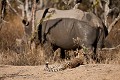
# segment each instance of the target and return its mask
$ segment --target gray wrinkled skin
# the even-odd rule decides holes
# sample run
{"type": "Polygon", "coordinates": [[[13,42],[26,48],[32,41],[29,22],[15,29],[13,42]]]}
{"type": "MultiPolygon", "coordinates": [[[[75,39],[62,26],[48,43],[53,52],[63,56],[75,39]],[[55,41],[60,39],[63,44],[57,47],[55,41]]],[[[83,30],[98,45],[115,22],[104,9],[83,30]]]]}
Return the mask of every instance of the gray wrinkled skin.
{"type": "MultiPolygon", "coordinates": [[[[101,38],[99,36],[99,39],[98,39],[99,34],[101,30],[99,27],[99,29],[95,27],[91,26],[87,23],[83,21],[75,20],[77,19],[67,18],[59,18],[57,19],[56,19],[45,21],[42,23],[42,26],[39,26],[43,29],[42,30],[41,36],[38,37],[42,38],[42,42],[49,42],[54,45],[64,49],[74,49],[78,47],[82,47],[82,45],[83,45],[88,48],[92,49],[93,47],[96,48],[94,45],[94,44],[98,44],[96,42],[102,42],[102,41],[99,41],[100,38],[102,40],[103,40],[102,35],[101,38]]],[[[102,43],[100,45],[101,48],[102,44],[102,43]]]]}

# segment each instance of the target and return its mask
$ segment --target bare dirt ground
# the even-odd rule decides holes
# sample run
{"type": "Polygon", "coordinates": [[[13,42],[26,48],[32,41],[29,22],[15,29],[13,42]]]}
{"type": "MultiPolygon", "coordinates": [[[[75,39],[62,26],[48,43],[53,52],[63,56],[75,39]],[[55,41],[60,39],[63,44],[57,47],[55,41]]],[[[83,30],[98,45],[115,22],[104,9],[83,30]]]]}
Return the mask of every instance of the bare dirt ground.
{"type": "Polygon", "coordinates": [[[71,69],[67,69],[63,71],[55,72],[50,72],[44,71],[44,66],[9,66],[11,65],[0,66],[0,80],[120,80],[120,65],[103,64],[88,64],[86,65],[82,65],[78,67],[71,69]]]}

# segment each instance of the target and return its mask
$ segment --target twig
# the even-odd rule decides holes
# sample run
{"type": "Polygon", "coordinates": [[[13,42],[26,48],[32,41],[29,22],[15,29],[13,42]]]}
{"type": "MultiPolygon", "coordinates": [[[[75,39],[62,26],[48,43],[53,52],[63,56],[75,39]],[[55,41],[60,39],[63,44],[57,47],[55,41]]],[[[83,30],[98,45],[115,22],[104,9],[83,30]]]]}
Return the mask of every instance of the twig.
{"type": "Polygon", "coordinates": [[[108,19],[108,14],[110,13],[111,9],[109,7],[110,1],[108,0],[105,1],[104,14],[104,23],[107,28],[108,28],[107,17],[108,19]]]}
{"type": "Polygon", "coordinates": [[[36,2],[37,1],[33,0],[32,13],[32,32],[36,31],[35,30],[35,19],[36,7],[36,2]]]}
{"type": "Polygon", "coordinates": [[[18,0],[16,0],[18,3],[24,5],[24,3],[22,1],[18,0]]]}
{"type": "Polygon", "coordinates": [[[13,8],[8,0],[6,0],[7,3],[10,8],[16,13],[18,17],[20,17],[21,20],[23,20],[23,16],[22,18],[20,14],[19,16],[19,13],[13,8]]]}
{"type": "Polygon", "coordinates": [[[115,19],[110,25],[108,28],[108,34],[110,32],[115,24],[120,18],[120,12],[117,18],[115,18],[115,19]]]}
{"type": "Polygon", "coordinates": [[[81,3],[76,3],[78,4],[74,4],[76,5],[72,8],[74,9],[78,9],[78,8],[80,4],[81,3]]]}

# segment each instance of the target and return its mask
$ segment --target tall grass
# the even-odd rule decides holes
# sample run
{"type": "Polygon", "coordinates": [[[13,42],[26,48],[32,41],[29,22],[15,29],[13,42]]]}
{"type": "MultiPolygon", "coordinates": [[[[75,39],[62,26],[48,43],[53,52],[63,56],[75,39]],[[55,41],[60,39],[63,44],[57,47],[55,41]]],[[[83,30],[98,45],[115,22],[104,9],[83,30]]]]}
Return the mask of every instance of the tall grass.
{"type": "Polygon", "coordinates": [[[35,49],[33,54],[33,52],[32,52],[30,48],[28,48],[28,45],[24,43],[20,43],[20,45],[17,45],[16,40],[17,38],[18,40],[22,38],[24,33],[23,29],[23,25],[21,19],[13,13],[10,13],[6,15],[5,20],[7,22],[3,22],[1,23],[2,27],[1,25],[0,36],[0,64],[13,65],[38,65],[44,63],[43,54],[41,56],[42,51],[40,47],[37,51],[35,49]]]}

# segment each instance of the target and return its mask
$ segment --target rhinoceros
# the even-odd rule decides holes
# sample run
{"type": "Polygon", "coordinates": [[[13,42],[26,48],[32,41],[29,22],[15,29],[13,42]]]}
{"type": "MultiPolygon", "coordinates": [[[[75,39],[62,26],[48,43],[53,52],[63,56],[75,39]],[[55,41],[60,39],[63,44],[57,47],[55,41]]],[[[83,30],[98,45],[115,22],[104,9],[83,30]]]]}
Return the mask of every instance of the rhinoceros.
{"type": "MultiPolygon", "coordinates": [[[[90,25],[98,28],[99,27],[104,29],[105,31],[105,35],[109,34],[108,33],[107,29],[102,22],[103,21],[99,19],[96,15],[91,12],[85,12],[81,10],[77,9],[63,10],[58,10],[54,8],[46,8],[48,9],[40,10],[36,11],[36,15],[35,22],[36,25],[40,24],[41,20],[40,22],[41,18],[43,21],[52,20],[50,19],[64,18],[71,18],[86,22],[90,24],[90,25]]],[[[25,32],[30,34],[32,30],[27,30],[29,29],[25,30],[28,32],[25,32]]],[[[26,20],[24,23],[26,24],[26,20]]],[[[30,22],[29,20],[28,22],[30,22]]],[[[31,27],[30,29],[32,29],[31,27]]]]}
{"type": "Polygon", "coordinates": [[[40,10],[36,11],[36,21],[35,19],[36,24],[40,24],[39,23],[42,18],[44,22],[45,21],[58,18],[71,18],[76,19],[82,21],[84,21],[90,24],[91,26],[103,28],[105,31],[105,36],[109,35],[108,34],[108,31],[106,27],[103,23],[102,20],[93,13],[91,12],[85,12],[81,10],[77,9],[63,10],[58,10],[54,8],[46,8],[48,9],[40,10]]]}
{"type": "Polygon", "coordinates": [[[103,43],[104,37],[104,31],[103,29],[99,27],[99,28],[92,26],[88,23],[84,21],[76,20],[78,19],[68,18],[56,18],[58,19],[53,19],[45,21],[42,22],[39,27],[39,39],[43,44],[44,45],[46,43],[50,43],[52,47],[58,47],[62,49],[69,50],[69,49],[82,48],[83,46],[92,51],[93,51],[97,48],[101,48],[103,43]]]}
{"type": "Polygon", "coordinates": [[[70,10],[59,10],[51,8],[50,9],[42,10],[36,12],[36,23],[39,23],[40,20],[43,19],[43,22],[39,25],[38,36],[39,34],[39,39],[43,44],[45,43],[43,42],[48,43],[48,42],[54,46],[51,47],[55,46],[59,47],[63,49],[74,49],[78,47],[82,47],[83,45],[89,49],[91,49],[93,52],[93,48],[95,53],[96,52],[96,48],[102,48],[102,47],[106,33],[105,35],[105,28],[102,23],[102,21],[96,16],[92,13],[90,12],[84,12],[80,10],[76,9],[70,10]],[[43,15],[42,16],[39,14],[43,13],[43,15]]]}

